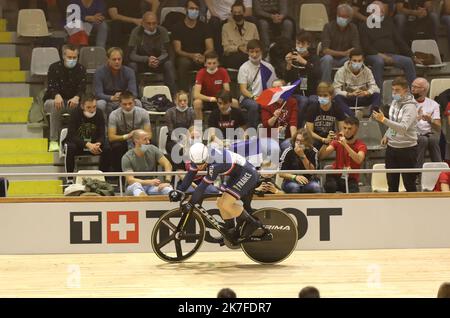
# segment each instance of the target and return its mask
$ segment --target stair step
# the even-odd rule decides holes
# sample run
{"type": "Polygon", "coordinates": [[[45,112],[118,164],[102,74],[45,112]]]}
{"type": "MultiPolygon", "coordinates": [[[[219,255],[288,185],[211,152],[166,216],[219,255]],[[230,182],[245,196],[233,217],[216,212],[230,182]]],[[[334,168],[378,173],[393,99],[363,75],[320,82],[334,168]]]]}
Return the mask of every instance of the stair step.
{"type": "Polygon", "coordinates": [[[19,138],[17,137],[26,138],[43,138],[43,131],[42,127],[36,128],[32,128],[26,123],[10,123],[6,124],[0,124],[0,138],[19,138]]]}
{"type": "Polygon", "coordinates": [[[5,111],[28,111],[33,101],[33,98],[29,97],[0,97],[0,112],[5,111]]]}
{"type": "Polygon", "coordinates": [[[0,57],[0,71],[20,71],[20,58],[18,57],[0,57]]]}
{"type": "Polygon", "coordinates": [[[0,84],[1,82],[6,83],[24,83],[26,80],[26,72],[24,71],[0,71],[0,84]]]}
{"type": "Polygon", "coordinates": [[[13,32],[0,32],[0,43],[14,43],[14,39],[15,39],[13,32]]]}
{"type": "Polygon", "coordinates": [[[21,83],[0,83],[0,96],[5,97],[29,97],[30,95],[30,86],[29,84],[21,83]]]}
{"type": "Polygon", "coordinates": [[[0,111],[0,124],[7,124],[20,123],[24,124],[27,123],[28,119],[28,111],[0,111]]]}
{"type": "Polygon", "coordinates": [[[2,149],[0,154],[15,154],[41,152],[46,152],[48,148],[48,140],[44,138],[17,138],[15,139],[0,139],[0,149],[2,149]]]}
{"type": "Polygon", "coordinates": [[[23,196],[46,195],[63,195],[63,182],[60,180],[32,180],[34,181],[11,180],[8,191],[8,197],[15,196],[23,196]]]}
{"type": "Polygon", "coordinates": [[[29,153],[31,152],[26,153],[22,153],[8,154],[0,154],[0,165],[38,165],[49,164],[47,165],[53,164],[53,153],[47,152],[39,152],[29,153]]]}
{"type": "Polygon", "coordinates": [[[12,44],[0,44],[0,57],[15,57],[17,53],[16,50],[16,45],[12,44]]]}
{"type": "Polygon", "coordinates": [[[7,28],[7,20],[5,19],[0,19],[0,32],[6,32],[7,28]]]}

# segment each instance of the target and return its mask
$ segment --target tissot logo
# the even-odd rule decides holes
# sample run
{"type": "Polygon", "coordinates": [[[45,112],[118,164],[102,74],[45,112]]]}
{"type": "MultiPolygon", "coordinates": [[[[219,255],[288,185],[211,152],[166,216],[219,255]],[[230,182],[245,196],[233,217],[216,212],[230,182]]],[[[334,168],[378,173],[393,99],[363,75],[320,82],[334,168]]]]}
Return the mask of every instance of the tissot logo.
{"type": "Polygon", "coordinates": [[[102,242],[102,219],[101,212],[70,212],[70,244],[93,244],[102,242]]]}
{"type": "Polygon", "coordinates": [[[127,212],[107,212],[107,244],[116,243],[139,243],[139,230],[138,211],[129,211],[127,212]]]}

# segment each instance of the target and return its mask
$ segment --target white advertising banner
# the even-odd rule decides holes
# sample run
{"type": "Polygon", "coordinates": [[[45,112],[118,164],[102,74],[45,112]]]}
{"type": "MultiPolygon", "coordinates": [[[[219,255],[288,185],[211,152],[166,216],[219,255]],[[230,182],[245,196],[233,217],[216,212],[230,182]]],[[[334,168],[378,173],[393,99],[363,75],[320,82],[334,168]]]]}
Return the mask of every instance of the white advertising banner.
{"type": "MultiPolygon", "coordinates": [[[[253,200],[253,208],[274,207],[285,210],[297,221],[299,232],[298,250],[344,249],[420,248],[435,248],[450,247],[450,197],[410,198],[337,199],[271,200],[253,200]]],[[[147,202],[56,202],[0,203],[0,254],[86,253],[145,252],[152,252],[151,241],[151,232],[158,217],[167,210],[177,207],[176,203],[159,201],[147,202]]],[[[206,241],[199,251],[226,251],[227,247],[221,247],[215,241],[214,237],[218,237],[218,232],[207,228],[206,241]]],[[[215,201],[206,201],[203,206],[214,214],[218,212],[215,201]]]]}

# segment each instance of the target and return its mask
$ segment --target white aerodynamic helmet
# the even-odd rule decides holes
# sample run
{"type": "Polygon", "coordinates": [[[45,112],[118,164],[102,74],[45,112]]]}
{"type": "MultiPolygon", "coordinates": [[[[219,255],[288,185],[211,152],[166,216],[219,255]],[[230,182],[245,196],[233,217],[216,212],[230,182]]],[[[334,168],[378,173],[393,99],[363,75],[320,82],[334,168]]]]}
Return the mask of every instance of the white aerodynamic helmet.
{"type": "Polygon", "coordinates": [[[207,147],[202,143],[199,142],[192,145],[189,150],[189,157],[191,161],[192,162],[196,164],[202,164],[206,162],[209,156],[209,152],[207,147]]]}

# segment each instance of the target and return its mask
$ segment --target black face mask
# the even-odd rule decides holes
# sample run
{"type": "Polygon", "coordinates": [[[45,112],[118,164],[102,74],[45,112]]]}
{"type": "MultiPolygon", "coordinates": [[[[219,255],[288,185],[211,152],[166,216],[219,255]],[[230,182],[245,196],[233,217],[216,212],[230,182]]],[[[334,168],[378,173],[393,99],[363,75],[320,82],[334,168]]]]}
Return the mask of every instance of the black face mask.
{"type": "Polygon", "coordinates": [[[233,18],[235,22],[240,23],[244,20],[244,16],[242,15],[233,15],[233,18]]]}
{"type": "Polygon", "coordinates": [[[417,93],[413,94],[413,96],[416,100],[422,97],[421,96],[421,95],[417,93]]]}

